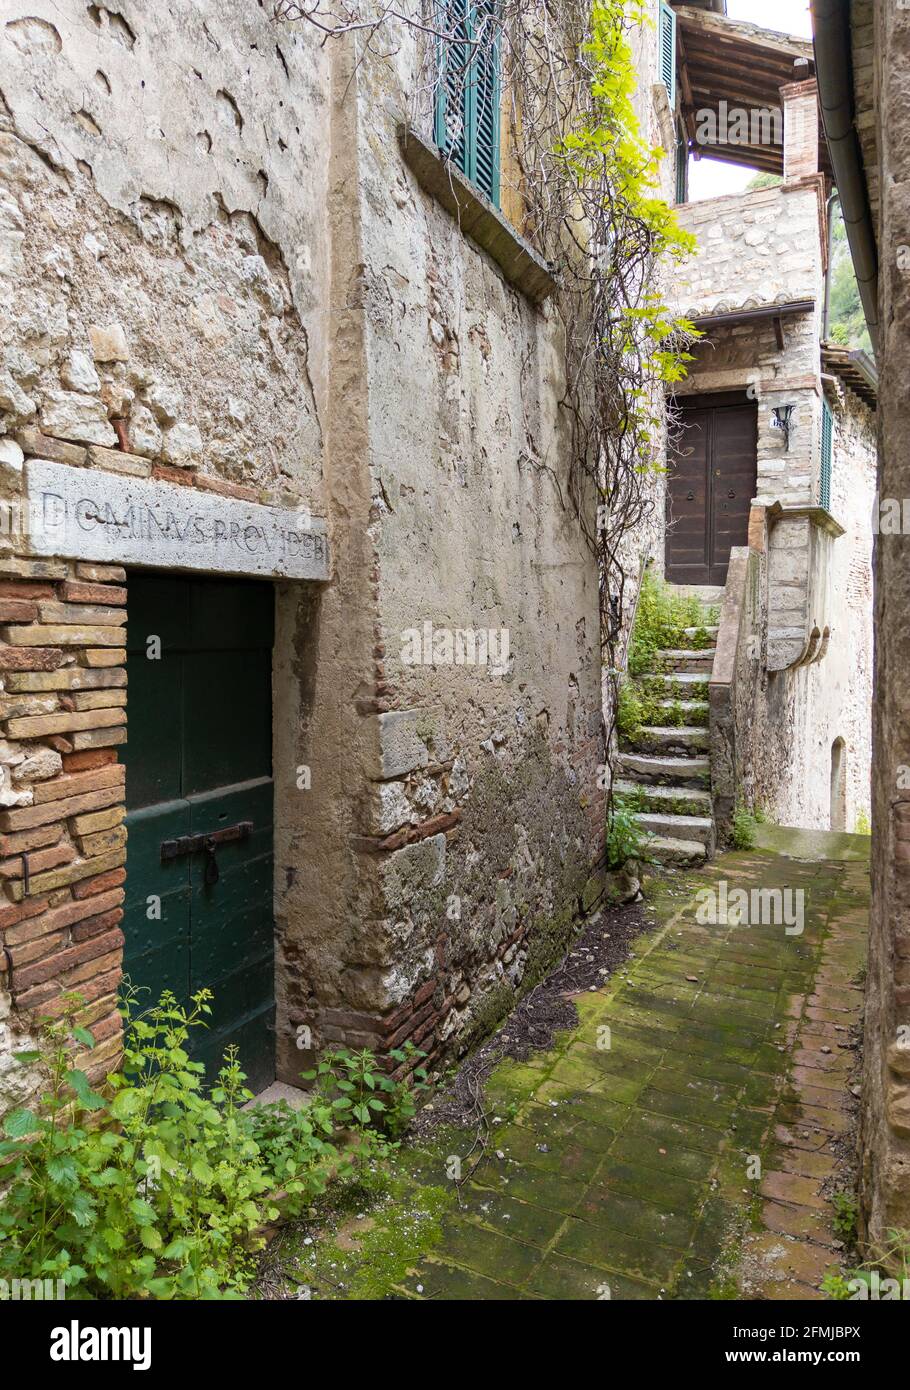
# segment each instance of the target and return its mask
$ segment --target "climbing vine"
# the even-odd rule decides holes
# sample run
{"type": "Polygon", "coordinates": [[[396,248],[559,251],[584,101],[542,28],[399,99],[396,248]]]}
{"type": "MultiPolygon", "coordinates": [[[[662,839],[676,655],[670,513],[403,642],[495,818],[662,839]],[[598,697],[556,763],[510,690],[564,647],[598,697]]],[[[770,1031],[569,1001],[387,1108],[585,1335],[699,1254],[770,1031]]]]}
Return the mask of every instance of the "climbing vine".
{"type": "MultiPolygon", "coordinates": [[[[641,547],[659,492],[655,479],[664,469],[666,431],[675,428],[666,400],[669,389],[684,376],[695,326],[670,310],[662,288],[669,269],[695,248],[660,192],[661,149],[649,144],[635,108],[638,83],[634,44],[645,40],[653,21],[648,0],[643,0],[406,0],[278,0],[276,18],[310,24],[328,39],[353,33],[360,61],[390,61],[408,34],[415,50],[410,120],[424,130],[431,124],[444,51],[446,99],[451,106],[457,83],[469,84],[494,48],[499,58],[508,131],[502,190],[511,220],[550,264],[559,282],[558,305],[566,336],[566,383],[563,406],[571,434],[569,477],[558,481],[599,561],[602,656],[617,695],[632,596],[646,558],[641,547]]],[[[529,429],[526,455],[537,467],[550,467],[537,457],[529,429]]]]}

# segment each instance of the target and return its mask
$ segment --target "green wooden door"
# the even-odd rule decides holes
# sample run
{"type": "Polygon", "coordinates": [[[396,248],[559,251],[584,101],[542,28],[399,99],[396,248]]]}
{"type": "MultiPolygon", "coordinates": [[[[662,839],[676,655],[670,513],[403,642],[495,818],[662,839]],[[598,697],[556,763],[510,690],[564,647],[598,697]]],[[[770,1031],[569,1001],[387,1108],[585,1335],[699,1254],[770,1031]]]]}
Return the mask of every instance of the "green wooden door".
{"type": "Polygon", "coordinates": [[[274,1079],[274,975],[271,714],[271,651],[273,639],[273,591],[269,584],[235,580],[192,579],[135,572],[129,578],[128,621],[129,740],[125,753],[128,839],[124,969],[133,984],[149,990],[140,1000],[154,1002],[167,987],[183,1002],[203,986],[215,991],[209,1031],[195,1030],[194,1054],[212,1076],[228,1043],[236,1043],[252,1089],[260,1089],[274,1079]],[[206,851],[203,840],[213,834],[219,836],[206,851]]]}

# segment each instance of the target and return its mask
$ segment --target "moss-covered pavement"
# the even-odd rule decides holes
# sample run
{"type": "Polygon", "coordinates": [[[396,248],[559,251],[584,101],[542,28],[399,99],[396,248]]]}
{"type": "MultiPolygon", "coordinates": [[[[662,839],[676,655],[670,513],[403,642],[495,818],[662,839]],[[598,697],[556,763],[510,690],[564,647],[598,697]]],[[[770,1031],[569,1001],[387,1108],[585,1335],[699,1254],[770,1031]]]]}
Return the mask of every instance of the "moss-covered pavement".
{"type": "Polygon", "coordinates": [[[855,1025],[859,1016],[868,904],[867,842],[851,837],[764,831],[765,849],[722,855],[704,870],[655,885],[655,930],[636,942],[633,957],[600,988],[576,999],[580,1021],[552,1050],[497,1066],[485,1089],[490,1134],[478,1164],[474,1130],[437,1131],[429,1143],[404,1147],[389,1189],[378,1202],[290,1235],[281,1261],[314,1298],[522,1299],[800,1297],[816,1293],[825,1269],[838,1263],[828,1198],[849,1160],[855,1025]],[[791,890],[805,894],[803,921],[769,922],[769,901],[751,926],[723,920],[722,884],[731,908],[734,889],[791,890]],[[721,923],[704,922],[706,888],[718,894],[721,923]]]}

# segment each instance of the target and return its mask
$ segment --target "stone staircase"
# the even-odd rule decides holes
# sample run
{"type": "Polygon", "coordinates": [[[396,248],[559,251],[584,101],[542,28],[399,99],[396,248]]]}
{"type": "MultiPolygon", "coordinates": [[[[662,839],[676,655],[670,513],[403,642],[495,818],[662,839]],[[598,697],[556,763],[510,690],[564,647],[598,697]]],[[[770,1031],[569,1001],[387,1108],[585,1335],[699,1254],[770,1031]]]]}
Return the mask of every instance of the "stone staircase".
{"type": "MultiPolygon", "coordinates": [[[[654,722],[637,730],[634,737],[621,740],[618,764],[619,776],[613,788],[625,804],[634,808],[638,823],[650,837],[646,851],[656,861],[678,867],[693,867],[706,862],[714,854],[715,834],[711,797],[708,688],[715,652],[714,645],[700,649],[667,650],[658,653],[657,671],[638,677],[643,687],[653,695],[652,705],[658,712],[654,722]]],[[[706,633],[712,641],[716,639],[717,627],[683,629],[683,638],[706,633]]]]}

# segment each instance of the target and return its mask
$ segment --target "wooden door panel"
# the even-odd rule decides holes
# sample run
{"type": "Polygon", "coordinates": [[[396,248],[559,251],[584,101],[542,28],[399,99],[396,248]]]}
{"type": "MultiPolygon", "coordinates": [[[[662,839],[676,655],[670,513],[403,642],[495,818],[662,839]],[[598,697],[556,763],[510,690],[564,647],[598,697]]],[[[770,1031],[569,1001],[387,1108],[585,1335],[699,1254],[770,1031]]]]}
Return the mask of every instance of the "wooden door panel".
{"type": "Polygon", "coordinates": [[[680,434],[671,450],[666,543],[666,575],[670,582],[712,586],[725,584],[731,547],[747,543],[749,514],[756,487],[757,457],[757,406],[737,398],[725,397],[682,406],[680,434]]]}
{"type": "Polygon", "coordinates": [[[254,1091],[274,1080],[273,782],[271,760],[271,664],[273,593],[271,586],[255,582],[164,578],[138,573],[130,577],[127,639],[130,715],[127,767],[128,842],[125,962],[132,981],[147,991],[142,1003],[156,1002],[163,988],[171,988],[182,1005],[202,987],[215,991],[209,1030],[194,1030],[189,1046],[213,1079],[228,1044],[238,1045],[241,1064],[254,1091]],[[188,841],[249,821],[254,828],[249,836],[217,845],[213,858],[218,872],[205,874],[213,859],[200,845],[162,860],[163,841],[188,841]],[[147,636],[161,637],[160,660],[148,660],[147,636]],[[147,917],[148,898],[160,900],[160,916],[147,917]]]}
{"type": "Polygon", "coordinates": [[[708,554],[705,522],[709,492],[708,462],[711,419],[709,411],[694,409],[684,412],[668,483],[667,575],[673,582],[698,584],[707,583],[708,554]]]}

